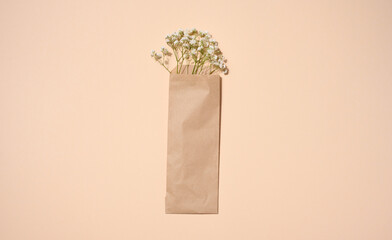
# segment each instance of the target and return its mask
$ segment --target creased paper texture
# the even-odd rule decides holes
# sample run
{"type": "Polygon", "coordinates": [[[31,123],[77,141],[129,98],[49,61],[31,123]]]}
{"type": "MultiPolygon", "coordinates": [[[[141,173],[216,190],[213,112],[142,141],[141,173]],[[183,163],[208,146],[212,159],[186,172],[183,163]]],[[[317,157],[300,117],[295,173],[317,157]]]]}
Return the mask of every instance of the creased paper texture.
{"type": "Polygon", "coordinates": [[[201,75],[179,74],[171,73],[169,85],[168,143],[167,162],[167,184],[165,204],[166,213],[218,213],[218,192],[219,170],[220,114],[221,88],[221,79],[219,75],[201,75]]]}

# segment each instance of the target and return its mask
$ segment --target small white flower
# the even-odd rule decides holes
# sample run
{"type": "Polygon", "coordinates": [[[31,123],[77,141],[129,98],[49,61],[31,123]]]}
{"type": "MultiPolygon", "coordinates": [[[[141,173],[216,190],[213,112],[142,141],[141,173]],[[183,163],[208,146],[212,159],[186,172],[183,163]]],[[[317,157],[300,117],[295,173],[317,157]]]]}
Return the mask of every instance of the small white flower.
{"type": "Polygon", "coordinates": [[[162,54],[158,53],[156,53],[154,57],[156,61],[157,60],[158,60],[162,58],[162,54]]]}
{"type": "Polygon", "coordinates": [[[151,53],[151,57],[154,57],[155,55],[155,50],[152,50],[151,53]]]}
{"type": "Polygon", "coordinates": [[[192,45],[196,45],[197,41],[193,39],[193,40],[190,41],[191,46],[192,45]]]}
{"type": "Polygon", "coordinates": [[[208,54],[212,55],[214,52],[214,50],[210,48],[207,50],[208,54]]]}
{"type": "Polygon", "coordinates": [[[172,36],[172,41],[175,41],[180,39],[181,37],[177,34],[179,33],[173,33],[172,36]]]}
{"type": "Polygon", "coordinates": [[[165,56],[168,52],[168,50],[166,48],[162,47],[161,46],[161,51],[165,56]]]}

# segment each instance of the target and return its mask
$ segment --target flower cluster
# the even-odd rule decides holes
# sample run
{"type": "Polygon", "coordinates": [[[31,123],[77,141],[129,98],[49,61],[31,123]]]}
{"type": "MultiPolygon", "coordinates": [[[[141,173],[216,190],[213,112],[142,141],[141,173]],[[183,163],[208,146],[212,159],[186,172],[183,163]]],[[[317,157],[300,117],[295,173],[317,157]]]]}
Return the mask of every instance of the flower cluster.
{"type": "MultiPolygon", "coordinates": [[[[167,44],[172,50],[176,59],[176,69],[177,73],[181,72],[182,67],[188,65],[193,65],[192,74],[199,74],[208,67],[209,75],[217,71],[225,73],[223,74],[228,74],[228,69],[226,65],[227,60],[223,56],[221,51],[218,46],[218,42],[206,31],[199,31],[194,28],[190,30],[184,30],[180,29],[172,34],[167,35],[165,39],[167,44]]],[[[151,56],[170,72],[167,67],[168,61],[166,57],[172,55],[169,51],[163,47],[161,49],[161,53],[156,53],[153,49],[151,56]]]]}
{"type": "Polygon", "coordinates": [[[168,71],[170,72],[166,65],[167,63],[168,65],[168,58],[166,57],[170,57],[172,55],[166,48],[162,47],[161,49],[161,53],[159,53],[154,50],[151,51],[151,57],[152,57],[168,71]]]}

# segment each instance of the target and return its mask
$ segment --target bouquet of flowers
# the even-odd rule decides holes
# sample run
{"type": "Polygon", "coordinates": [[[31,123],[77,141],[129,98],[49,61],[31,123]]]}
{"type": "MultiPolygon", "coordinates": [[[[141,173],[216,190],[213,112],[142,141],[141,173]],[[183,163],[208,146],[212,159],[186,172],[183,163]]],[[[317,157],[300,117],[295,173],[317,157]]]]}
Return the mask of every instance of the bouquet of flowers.
{"type": "Polygon", "coordinates": [[[218,46],[218,42],[206,31],[199,31],[194,28],[190,30],[183,30],[181,29],[174,33],[166,36],[166,42],[172,51],[171,53],[166,47],[162,47],[160,53],[152,49],[151,56],[170,73],[169,66],[169,62],[172,55],[174,55],[176,62],[176,73],[181,73],[184,67],[192,66],[191,74],[201,74],[207,72],[207,74],[212,74],[215,72],[221,72],[226,75],[229,71],[226,65],[227,61],[222,54],[222,52],[218,46]]]}
{"type": "Polygon", "coordinates": [[[172,51],[162,47],[160,52],[152,51],[151,56],[170,73],[169,84],[169,95],[167,153],[167,168],[165,208],[165,212],[170,214],[185,213],[218,213],[218,194],[220,130],[221,88],[221,77],[219,73],[228,74],[227,62],[218,46],[217,42],[208,32],[193,29],[178,31],[166,36],[166,42],[172,51]],[[176,58],[176,68],[173,63],[169,68],[169,63],[172,56],[176,58]]]}

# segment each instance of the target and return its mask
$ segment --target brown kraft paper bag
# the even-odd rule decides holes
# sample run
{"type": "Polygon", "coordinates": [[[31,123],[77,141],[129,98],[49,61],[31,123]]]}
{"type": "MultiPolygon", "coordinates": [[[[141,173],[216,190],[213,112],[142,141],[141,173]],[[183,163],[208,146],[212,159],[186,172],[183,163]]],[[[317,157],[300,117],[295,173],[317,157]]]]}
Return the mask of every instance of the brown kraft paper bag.
{"type": "Polygon", "coordinates": [[[180,75],[172,71],[170,76],[169,87],[168,139],[167,160],[167,176],[166,187],[165,210],[167,214],[208,214],[218,213],[218,192],[219,170],[220,124],[221,90],[221,79],[219,75],[192,75],[184,70],[180,75]]]}

